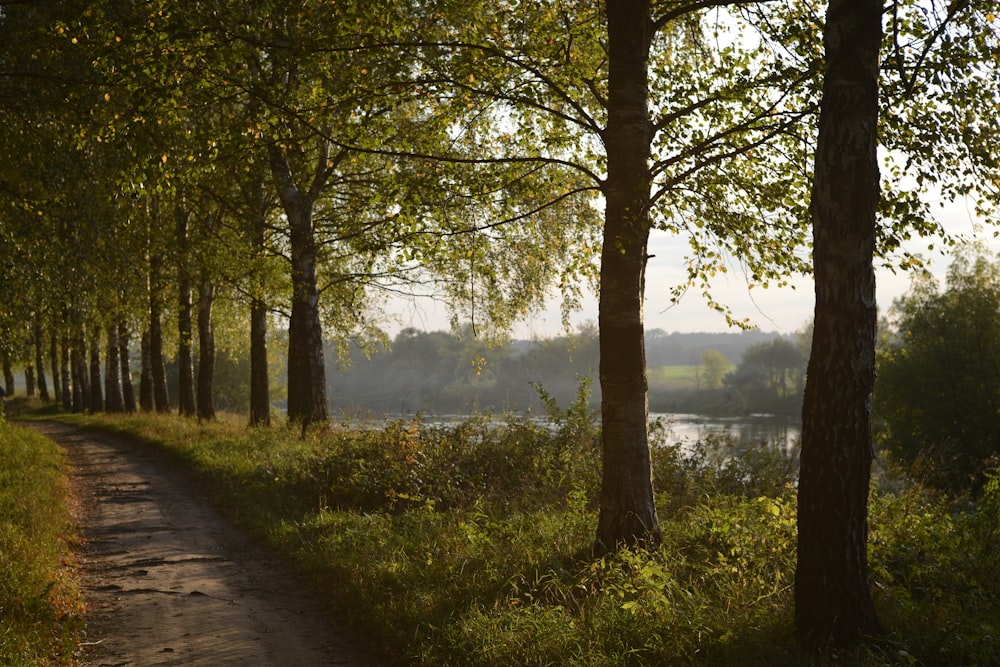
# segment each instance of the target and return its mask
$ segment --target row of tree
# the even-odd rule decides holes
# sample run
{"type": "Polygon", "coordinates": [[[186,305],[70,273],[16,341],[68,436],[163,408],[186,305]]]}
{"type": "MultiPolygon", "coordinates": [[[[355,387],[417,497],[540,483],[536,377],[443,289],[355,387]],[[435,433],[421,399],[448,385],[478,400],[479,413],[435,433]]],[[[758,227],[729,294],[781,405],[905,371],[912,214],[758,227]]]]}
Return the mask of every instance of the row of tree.
{"type": "MultiPolygon", "coordinates": [[[[324,352],[329,357],[343,357],[327,370],[328,408],[337,413],[366,415],[399,414],[453,415],[487,411],[544,411],[539,389],[562,406],[575,401],[582,381],[594,386],[589,398],[596,407],[600,404],[598,337],[596,325],[586,323],[574,333],[548,339],[514,340],[496,344],[475,336],[468,325],[458,332],[404,329],[389,342],[349,341],[345,356],[328,340],[324,352]]],[[[681,380],[650,381],[650,409],[655,412],[686,412],[724,416],[769,413],[796,419],[800,415],[808,344],[808,333],[787,337],[765,332],[666,334],[654,331],[647,334],[650,370],[667,373],[674,367],[686,372],[681,380]]],[[[87,400],[74,401],[73,382],[61,389],[59,355],[51,360],[57,383],[55,395],[66,409],[118,412],[136,410],[130,368],[142,366],[140,358],[126,359],[121,383],[129,399],[116,404],[110,384],[119,381],[119,372],[106,365],[101,376],[100,349],[93,354],[87,400]]],[[[248,411],[250,403],[249,356],[246,350],[223,350],[215,355],[213,375],[217,380],[210,405],[231,411],[248,411]]],[[[178,406],[184,380],[175,343],[164,367],[169,403],[178,406]]],[[[269,376],[274,410],[284,409],[287,378],[283,362],[273,358],[269,376]]],[[[50,400],[44,367],[36,375],[34,363],[23,365],[25,394],[50,400]]],[[[8,357],[5,368],[7,395],[13,395],[16,380],[8,357]]],[[[148,411],[156,407],[151,394],[143,388],[139,407],[148,411]]],[[[204,377],[198,359],[193,366],[197,377],[204,377]]],[[[112,355],[106,362],[119,364],[119,357],[112,355]]]]}
{"type": "Polygon", "coordinates": [[[210,383],[217,312],[224,296],[238,322],[249,320],[253,424],[268,421],[266,339],[274,317],[288,329],[288,416],[304,426],[327,420],[323,324],[336,337],[367,329],[380,293],[427,291],[446,297],[458,316],[484,330],[499,329],[537,304],[554,283],[572,307],[582,280],[597,276],[603,433],[603,483],[595,544],[599,552],[658,539],[650,470],[643,307],[648,235],[654,227],[690,238],[689,277],[674,296],[694,286],[714,305],[709,281],[736,258],[755,284],[783,283],[791,272],[814,270],[817,304],[804,407],[796,623],[808,645],[848,644],[879,630],[866,584],[865,510],[871,457],[869,398],[874,377],[875,308],[872,256],[892,251],[909,235],[940,231],[919,196],[932,183],[946,196],[972,195],[986,215],[995,203],[996,155],[988,138],[996,105],[996,15],[967,2],[833,0],[826,12],[808,2],[597,0],[327,3],[316,0],[65,2],[0,2],[0,152],[9,166],[0,180],[4,342],[19,356],[29,331],[51,330],[84,396],[83,354],[106,346],[94,334],[114,330],[119,342],[144,339],[154,407],[164,409],[162,318],[176,322],[183,412],[191,412],[196,296],[201,382],[210,383]]]}

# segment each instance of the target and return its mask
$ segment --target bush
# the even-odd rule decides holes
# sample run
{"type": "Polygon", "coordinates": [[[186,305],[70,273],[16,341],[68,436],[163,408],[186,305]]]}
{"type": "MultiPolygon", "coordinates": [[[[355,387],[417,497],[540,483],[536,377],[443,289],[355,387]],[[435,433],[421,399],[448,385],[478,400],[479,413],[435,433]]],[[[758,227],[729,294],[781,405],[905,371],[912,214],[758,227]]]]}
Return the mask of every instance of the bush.
{"type": "Polygon", "coordinates": [[[994,614],[1000,606],[1000,551],[996,547],[1000,532],[1000,475],[995,470],[986,476],[983,496],[978,503],[953,500],[938,492],[914,484],[893,493],[874,493],[870,512],[872,581],[883,623],[893,630],[895,640],[905,647],[907,655],[920,656],[923,664],[957,664],[978,665],[995,664],[1000,651],[1000,627],[994,614]]]}

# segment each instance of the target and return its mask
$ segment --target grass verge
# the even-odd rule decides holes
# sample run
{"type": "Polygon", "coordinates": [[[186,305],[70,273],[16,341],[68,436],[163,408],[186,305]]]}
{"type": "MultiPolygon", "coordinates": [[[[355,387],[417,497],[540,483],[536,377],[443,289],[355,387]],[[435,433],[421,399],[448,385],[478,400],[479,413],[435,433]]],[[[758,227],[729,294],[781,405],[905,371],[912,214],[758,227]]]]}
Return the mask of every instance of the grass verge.
{"type": "Polygon", "coordinates": [[[52,442],[28,429],[16,427],[0,420],[0,620],[0,664],[10,667],[70,664],[82,627],[83,610],[82,597],[71,576],[71,552],[66,537],[72,533],[62,462],[62,451],[52,442]]]}
{"type": "Polygon", "coordinates": [[[731,458],[723,443],[702,443],[686,450],[665,446],[654,449],[654,471],[663,541],[656,551],[625,552],[599,561],[588,554],[597,517],[598,435],[581,402],[570,411],[554,411],[554,429],[516,419],[473,419],[454,426],[431,426],[404,420],[380,424],[342,424],[302,437],[288,429],[252,430],[239,418],[203,424],[170,416],[86,417],[81,422],[138,437],[167,451],[199,476],[238,522],[266,539],[323,595],[338,617],[394,656],[425,665],[997,665],[1000,648],[996,611],[1000,606],[1000,551],[1000,481],[994,480],[977,503],[952,501],[899,481],[877,483],[871,506],[871,577],[880,612],[892,634],[849,655],[817,659],[801,652],[792,637],[792,587],[795,551],[795,488],[788,475],[794,469],[783,453],[763,445],[731,458]]]}

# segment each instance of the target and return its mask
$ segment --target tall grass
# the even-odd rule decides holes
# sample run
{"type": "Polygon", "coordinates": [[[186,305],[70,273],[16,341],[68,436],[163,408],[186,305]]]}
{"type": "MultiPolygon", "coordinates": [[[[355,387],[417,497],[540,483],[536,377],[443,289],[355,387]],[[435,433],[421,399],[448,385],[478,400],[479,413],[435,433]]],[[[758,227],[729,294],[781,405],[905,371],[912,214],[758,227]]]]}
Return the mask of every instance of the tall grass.
{"type": "Polygon", "coordinates": [[[653,455],[663,541],[656,551],[628,551],[601,560],[591,557],[599,474],[598,432],[581,401],[565,412],[552,405],[554,429],[518,419],[474,419],[447,428],[403,420],[380,424],[343,424],[299,438],[295,429],[250,430],[239,419],[204,425],[172,417],[88,418],[89,423],[133,434],[165,448],[202,479],[235,518],[273,544],[326,599],[334,613],[392,656],[425,665],[905,665],[998,664],[1000,649],[996,612],[1000,607],[998,538],[1000,483],[994,481],[981,501],[961,504],[908,485],[878,484],[871,506],[872,579],[878,606],[891,635],[854,653],[817,659],[800,652],[792,636],[796,498],[792,462],[783,451],[759,445],[735,459],[721,443],[702,443],[691,448],[657,446],[653,455]]]}
{"type": "Polygon", "coordinates": [[[71,555],[67,539],[71,530],[61,452],[53,442],[27,429],[12,426],[0,419],[0,664],[10,667],[69,664],[82,628],[83,605],[80,593],[70,574],[71,555]]]}

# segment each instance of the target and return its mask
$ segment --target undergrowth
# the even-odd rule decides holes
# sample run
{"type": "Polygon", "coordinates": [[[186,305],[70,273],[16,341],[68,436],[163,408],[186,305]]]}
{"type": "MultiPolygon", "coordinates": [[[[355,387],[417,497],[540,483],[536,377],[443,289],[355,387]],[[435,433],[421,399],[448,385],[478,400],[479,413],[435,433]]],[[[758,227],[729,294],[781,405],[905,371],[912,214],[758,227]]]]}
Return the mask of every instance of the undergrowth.
{"type": "Polygon", "coordinates": [[[85,423],[134,435],[161,446],[194,471],[239,522],[265,538],[325,597],[334,615],[402,661],[428,665],[987,665],[1000,663],[998,519],[1000,484],[995,477],[980,501],[961,503],[908,484],[878,480],[871,502],[871,578],[879,611],[890,635],[853,653],[818,659],[801,652],[792,636],[796,501],[793,454],[762,444],[738,451],[724,440],[679,447],[657,441],[653,458],[663,544],[653,551],[627,551],[599,560],[591,556],[599,476],[599,433],[582,399],[565,411],[550,403],[551,426],[515,417],[479,417],[452,426],[428,425],[417,419],[372,423],[343,423],[299,437],[296,429],[249,430],[240,418],[204,424],[172,417],[87,417],[85,423]]]}
{"type": "Polygon", "coordinates": [[[71,532],[60,450],[54,443],[28,429],[11,426],[0,419],[0,664],[10,667],[70,664],[79,634],[82,630],[83,607],[80,592],[69,574],[71,555],[66,539],[71,532]]]}

